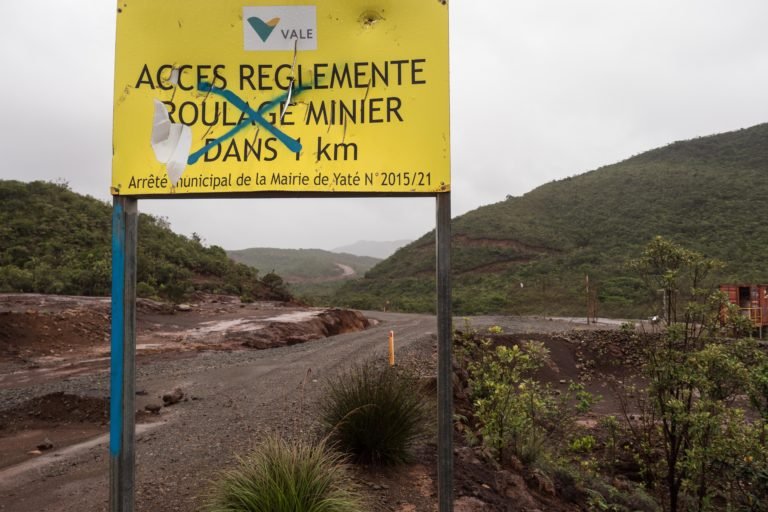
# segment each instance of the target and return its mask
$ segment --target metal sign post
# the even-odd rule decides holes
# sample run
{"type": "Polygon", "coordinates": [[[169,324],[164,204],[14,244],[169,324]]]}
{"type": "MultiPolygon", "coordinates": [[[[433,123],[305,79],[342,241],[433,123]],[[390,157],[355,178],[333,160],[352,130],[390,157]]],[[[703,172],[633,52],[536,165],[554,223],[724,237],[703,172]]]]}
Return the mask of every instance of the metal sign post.
{"type": "Polygon", "coordinates": [[[136,335],[137,219],[137,199],[121,196],[113,199],[112,236],[112,279],[111,334],[110,455],[110,511],[115,512],[130,512],[134,511],[135,465],[135,357],[136,335]]]}
{"type": "MultiPolygon", "coordinates": [[[[112,265],[110,441],[110,512],[134,512],[135,490],[135,369],[136,323],[137,229],[138,211],[136,198],[116,195],[113,206],[112,265]]],[[[451,285],[451,215],[450,192],[436,194],[436,275],[438,358],[437,393],[438,409],[437,413],[438,435],[437,451],[438,497],[439,512],[453,512],[453,395],[451,285]]]]}
{"type": "Polygon", "coordinates": [[[112,512],[132,512],[134,504],[135,421],[134,416],[135,362],[137,200],[147,198],[236,197],[437,197],[438,386],[438,466],[439,512],[452,512],[452,333],[450,283],[450,193],[451,189],[448,6],[443,0],[334,0],[275,3],[270,0],[163,0],[119,0],[117,7],[112,178],[111,191],[114,195],[110,452],[112,512]]]}
{"type": "Polygon", "coordinates": [[[450,274],[451,270],[450,258],[451,252],[451,217],[450,192],[437,194],[436,264],[437,296],[438,367],[437,385],[438,399],[438,496],[439,512],[453,512],[453,394],[451,290],[450,274]]]}

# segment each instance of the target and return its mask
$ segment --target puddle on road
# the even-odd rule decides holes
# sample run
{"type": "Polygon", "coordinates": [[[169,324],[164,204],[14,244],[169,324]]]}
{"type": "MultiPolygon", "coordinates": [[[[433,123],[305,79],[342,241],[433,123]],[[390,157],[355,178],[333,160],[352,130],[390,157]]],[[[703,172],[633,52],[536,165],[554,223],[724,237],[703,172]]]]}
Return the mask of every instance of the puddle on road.
{"type": "Polygon", "coordinates": [[[0,389],[10,388],[31,383],[36,383],[60,379],[74,376],[85,373],[102,373],[106,371],[106,368],[95,368],[91,365],[83,362],[73,362],[61,366],[57,366],[19,370],[13,372],[9,374],[0,375],[0,389]]]}
{"type": "Polygon", "coordinates": [[[136,349],[139,350],[144,350],[159,349],[164,347],[164,345],[163,344],[155,343],[142,343],[136,345],[136,349]]]}
{"type": "MultiPolygon", "coordinates": [[[[231,320],[211,321],[201,323],[195,327],[187,329],[175,331],[157,331],[150,334],[155,337],[177,340],[197,340],[201,338],[210,337],[218,335],[222,336],[229,332],[242,332],[259,330],[265,328],[264,320],[246,319],[235,319],[231,320]]],[[[150,347],[153,344],[143,344],[150,347]]]]}
{"type": "Polygon", "coordinates": [[[263,326],[250,319],[235,319],[233,320],[203,322],[200,327],[198,327],[191,331],[186,331],[196,334],[207,334],[223,332],[228,330],[237,331],[251,330],[263,328],[263,326]]]}
{"type": "MultiPolygon", "coordinates": [[[[63,447],[39,456],[11,466],[8,466],[0,470],[0,490],[11,488],[15,484],[14,479],[32,471],[36,474],[39,474],[42,468],[50,464],[71,458],[89,449],[109,442],[109,432],[79,443],[63,447]]],[[[141,441],[140,436],[144,433],[165,425],[168,421],[159,421],[152,423],[136,424],[136,431],[137,441],[141,441]]]]}
{"type": "Polygon", "coordinates": [[[312,318],[317,316],[321,311],[301,311],[299,312],[289,313],[277,316],[264,319],[264,321],[275,322],[296,323],[312,319],[312,318]]]}

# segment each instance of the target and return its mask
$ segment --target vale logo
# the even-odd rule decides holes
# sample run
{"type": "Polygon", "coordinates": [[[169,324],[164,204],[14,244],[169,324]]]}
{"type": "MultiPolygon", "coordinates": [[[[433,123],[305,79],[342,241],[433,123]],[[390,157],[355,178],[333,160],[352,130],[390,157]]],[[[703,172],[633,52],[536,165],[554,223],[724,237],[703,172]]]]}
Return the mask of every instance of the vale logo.
{"type": "Polygon", "coordinates": [[[317,10],[316,6],[310,5],[290,6],[243,6],[242,20],[244,39],[244,51],[310,51],[317,50],[318,43],[317,10]]]}
{"type": "Polygon", "coordinates": [[[266,22],[260,18],[255,16],[247,19],[247,20],[250,25],[256,32],[260,38],[265,43],[279,23],[281,18],[277,17],[273,18],[266,22]]]}

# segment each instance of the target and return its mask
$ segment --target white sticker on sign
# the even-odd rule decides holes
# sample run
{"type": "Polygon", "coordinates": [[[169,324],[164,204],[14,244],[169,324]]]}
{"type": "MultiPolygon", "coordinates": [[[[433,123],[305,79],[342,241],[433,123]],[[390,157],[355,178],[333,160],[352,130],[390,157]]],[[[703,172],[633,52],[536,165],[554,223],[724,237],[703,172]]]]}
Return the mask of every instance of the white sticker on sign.
{"type": "Polygon", "coordinates": [[[166,164],[167,172],[172,184],[175,186],[186,168],[192,141],[192,131],[190,127],[179,123],[171,123],[168,112],[164,103],[155,99],[151,144],[158,162],[166,164]]]}
{"type": "Polygon", "coordinates": [[[315,6],[267,6],[261,7],[245,6],[243,10],[244,40],[244,50],[249,51],[292,51],[296,48],[300,50],[317,50],[317,19],[315,6]]]}

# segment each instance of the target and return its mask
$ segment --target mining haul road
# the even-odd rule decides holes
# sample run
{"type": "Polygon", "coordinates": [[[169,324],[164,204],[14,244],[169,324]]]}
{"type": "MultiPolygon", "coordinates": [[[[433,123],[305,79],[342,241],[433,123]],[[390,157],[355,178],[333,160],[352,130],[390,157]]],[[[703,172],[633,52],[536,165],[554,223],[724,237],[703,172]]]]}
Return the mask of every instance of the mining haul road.
{"type": "MultiPolygon", "coordinates": [[[[159,415],[141,415],[136,444],[136,511],[194,511],[216,471],[230,467],[253,446],[270,433],[294,435],[317,427],[315,403],[325,379],[359,361],[387,357],[389,330],[395,330],[398,352],[420,341],[429,350],[434,350],[436,323],[434,316],[373,312],[366,315],[378,323],[367,330],[266,350],[205,351],[177,358],[142,358],[137,366],[137,410],[151,403],[162,404],[161,396],[179,387],[185,399],[171,406],[163,407],[159,415]]],[[[50,452],[0,470],[0,509],[4,512],[84,512],[108,510],[109,474],[108,437],[101,435],[86,442],[50,452]]],[[[17,398],[19,393],[32,397],[61,391],[75,395],[109,395],[109,373],[102,370],[25,383],[20,387],[0,388],[0,402],[17,398]]],[[[34,451],[34,438],[28,441],[34,451]]]]}

